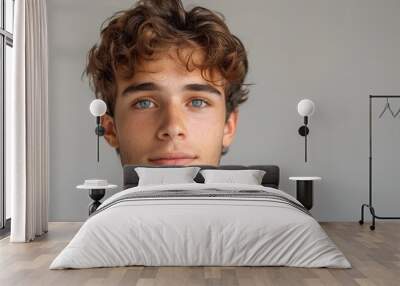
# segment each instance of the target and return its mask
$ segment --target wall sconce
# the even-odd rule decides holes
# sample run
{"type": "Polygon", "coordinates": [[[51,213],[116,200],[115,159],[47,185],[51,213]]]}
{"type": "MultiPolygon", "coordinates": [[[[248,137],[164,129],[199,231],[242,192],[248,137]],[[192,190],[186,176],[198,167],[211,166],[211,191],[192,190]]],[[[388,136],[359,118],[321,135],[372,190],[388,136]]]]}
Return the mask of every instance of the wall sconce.
{"type": "Polygon", "coordinates": [[[106,112],[107,108],[106,104],[103,100],[99,99],[94,99],[91,103],[89,108],[92,115],[96,117],[96,122],[97,126],[96,127],[95,132],[97,136],[97,160],[99,163],[99,137],[104,135],[105,131],[104,127],[100,125],[100,119],[106,112]]]}
{"type": "Polygon", "coordinates": [[[309,128],[307,127],[308,123],[308,117],[312,115],[314,112],[315,107],[314,102],[308,99],[303,99],[298,103],[297,108],[299,114],[304,117],[304,125],[299,128],[298,132],[300,135],[305,137],[305,162],[307,162],[307,136],[309,133],[309,128]]]}

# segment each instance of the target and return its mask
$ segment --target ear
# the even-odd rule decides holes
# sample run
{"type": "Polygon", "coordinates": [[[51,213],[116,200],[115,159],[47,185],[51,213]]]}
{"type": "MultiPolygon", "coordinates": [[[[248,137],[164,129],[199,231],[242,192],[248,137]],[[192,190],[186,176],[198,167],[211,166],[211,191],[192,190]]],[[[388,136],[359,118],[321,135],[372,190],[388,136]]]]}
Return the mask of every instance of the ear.
{"type": "Polygon", "coordinates": [[[234,136],[236,132],[239,112],[237,108],[236,110],[231,112],[228,119],[225,124],[224,128],[223,143],[223,147],[227,147],[232,143],[234,136]]]}
{"type": "Polygon", "coordinates": [[[114,119],[110,115],[106,114],[101,117],[101,125],[104,127],[105,131],[104,136],[109,145],[115,148],[119,148],[119,143],[114,119]]]}

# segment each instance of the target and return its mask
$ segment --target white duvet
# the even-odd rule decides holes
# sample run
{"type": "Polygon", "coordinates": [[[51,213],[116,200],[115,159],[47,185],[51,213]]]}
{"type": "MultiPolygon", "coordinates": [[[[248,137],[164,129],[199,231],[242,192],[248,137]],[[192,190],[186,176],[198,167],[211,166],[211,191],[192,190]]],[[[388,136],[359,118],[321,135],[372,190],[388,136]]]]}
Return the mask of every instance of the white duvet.
{"type": "Polygon", "coordinates": [[[71,241],[52,262],[49,269],[108,267],[133,265],[156,266],[278,266],[351,268],[350,264],[313,217],[291,205],[276,201],[259,198],[233,197],[191,197],[155,198],[132,200],[120,200],[125,197],[138,192],[178,190],[195,190],[205,192],[209,189],[220,191],[258,190],[279,195],[299,204],[293,197],[279,190],[259,185],[223,184],[208,184],[190,183],[182,184],[140,186],[124,190],[105,200],[94,215],[88,218],[71,241]]]}

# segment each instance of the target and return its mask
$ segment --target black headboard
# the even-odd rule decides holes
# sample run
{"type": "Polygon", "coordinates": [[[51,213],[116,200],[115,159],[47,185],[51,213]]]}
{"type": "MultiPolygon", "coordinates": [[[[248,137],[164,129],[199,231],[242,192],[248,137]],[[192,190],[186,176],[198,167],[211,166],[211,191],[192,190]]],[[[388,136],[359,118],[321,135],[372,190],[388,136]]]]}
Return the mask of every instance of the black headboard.
{"type": "MultiPolygon", "coordinates": [[[[203,169],[228,169],[232,170],[253,169],[263,170],[267,171],[262,180],[262,185],[268,187],[279,189],[279,167],[275,165],[251,165],[247,166],[241,165],[221,165],[217,166],[205,165],[189,165],[192,166],[197,166],[203,169]]],[[[138,185],[138,176],[134,169],[137,167],[152,167],[154,166],[138,165],[124,165],[123,170],[123,189],[134,187],[138,185]]],[[[199,183],[204,183],[204,179],[199,172],[198,175],[193,179],[199,183]]],[[[168,165],[170,166],[157,166],[157,168],[164,167],[186,167],[184,166],[168,165]]]]}

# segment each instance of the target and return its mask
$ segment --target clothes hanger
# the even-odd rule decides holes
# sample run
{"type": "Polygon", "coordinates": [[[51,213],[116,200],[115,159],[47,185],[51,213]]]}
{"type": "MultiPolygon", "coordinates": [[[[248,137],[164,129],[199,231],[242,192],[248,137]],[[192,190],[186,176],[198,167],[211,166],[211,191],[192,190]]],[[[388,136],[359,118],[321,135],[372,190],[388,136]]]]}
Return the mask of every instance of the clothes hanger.
{"type": "Polygon", "coordinates": [[[400,107],[399,110],[395,113],[394,117],[395,119],[400,112],[400,107]]]}
{"type": "Polygon", "coordinates": [[[387,102],[386,102],[384,110],[382,111],[379,117],[380,118],[382,117],[386,110],[387,109],[389,109],[390,112],[393,117],[393,119],[394,117],[395,119],[400,112],[400,108],[396,113],[395,115],[390,106],[389,100],[390,99],[386,98],[387,102]]]}

